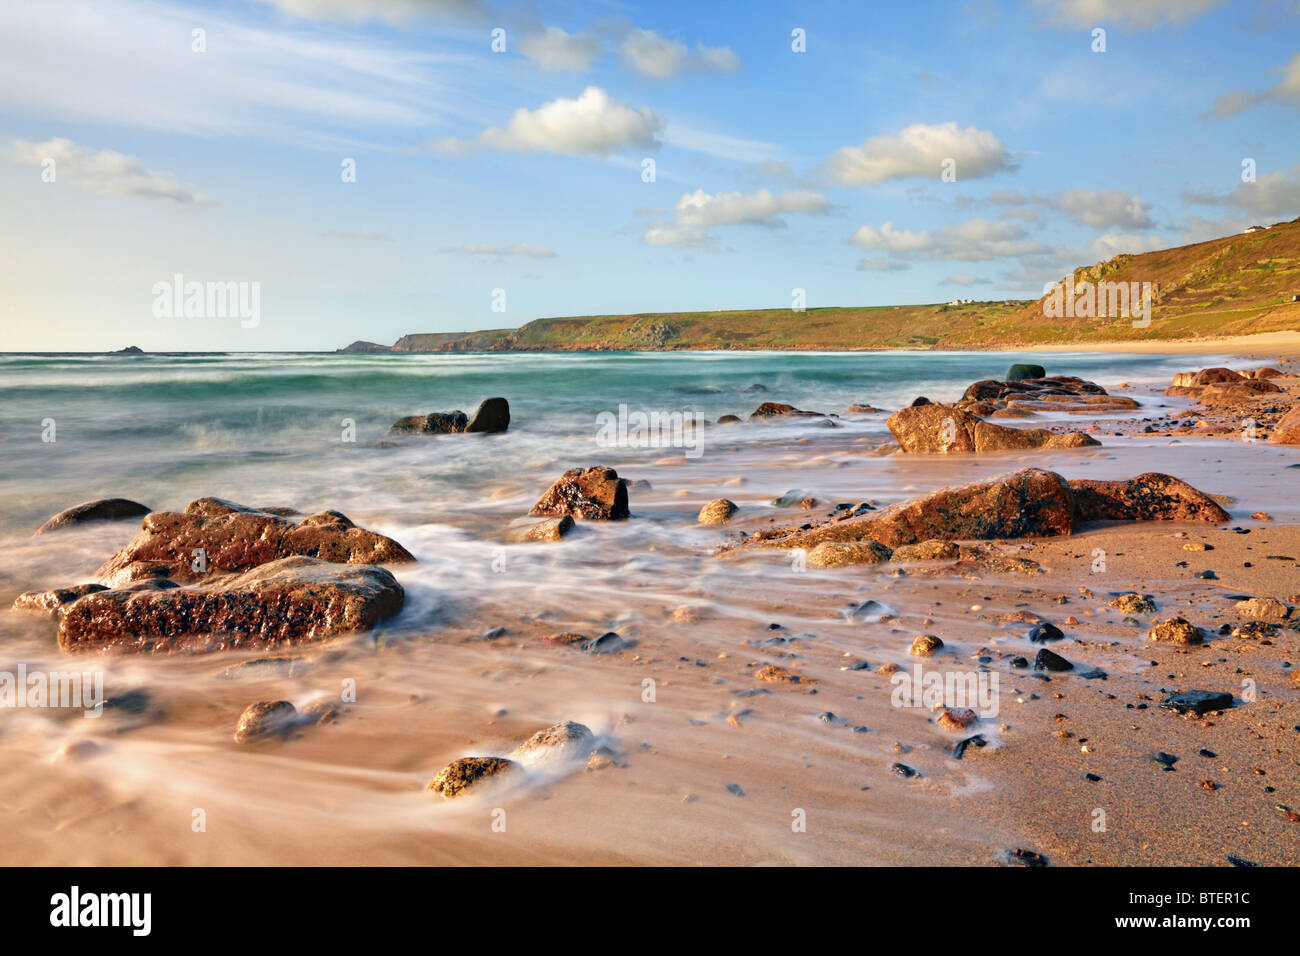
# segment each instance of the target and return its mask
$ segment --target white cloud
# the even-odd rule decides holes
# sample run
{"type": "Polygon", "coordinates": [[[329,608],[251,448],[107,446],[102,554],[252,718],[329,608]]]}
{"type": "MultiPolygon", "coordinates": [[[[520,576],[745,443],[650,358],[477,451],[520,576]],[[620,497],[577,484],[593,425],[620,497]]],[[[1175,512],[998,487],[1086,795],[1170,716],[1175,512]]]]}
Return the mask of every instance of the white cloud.
{"type": "Polygon", "coordinates": [[[290,15],[306,19],[353,21],[376,19],[397,23],[428,16],[440,16],[461,19],[480,19],[492,10],[486,0],[258,0],[265,5],[272,6],[290,15]]]}
{"type": "Polygon", "coordinates": [[[751,224],[773,227],[784,226],[784,221],[778,217],[787,214],[820,215],[830,210],[830,202],[819,193],[808,191],[797,191],[775,194],[765,188],[749,194],[738,192],[710,194],[700,190],[682,196],[675,206],[677,223],[682,226],[703,228],[742,224],[751,224]]]}
{"type": "Polygon", "coordinates": [[[736,72],[740,67],[739,57],[728,47],[708,47],[699,43],[693,52],[683,43],[665,38],[652,31],[644,29],[631,29],[619,45],[619,54],[624,64],[642,76],[658,80],[671,80],[686,71],[699,72],[736,72]]]}
{"type": "MultiPolygon", "coordinates": [[[[1254,183],[1241,183],[1229,193],[1219,194],[1206,191],[1197,191],[1184,187],[1182,194],[1185,201],[1206,205],[1221,205],[1233,207],[1248,215],[1267,219],[1290,218],[1300,209],[1300,163],[1288,169],[1259,175],[1254,183]]],[[[1238,220],[1232,219],[1225,222],[1234,223],[1238,220]]]]}
{"type": "Polygon", "coordinates": [[[20,165],[45,168],[53,162],[54,184],[65,183],[99,194],[117,196],[138,196],[167,199],[182,204],[206,204],[208,200],[191,187],[182,185],[173,174],[148,170],[139,159],[111,150],[97,150],[77,144],[66,138],[54,138],[42,143],[19,140],[14,142],[11,154],[12,160],[20,165]]]}
{"type": "Polygon", "coordinates": [[[1254,93],[1240,89],[1225,94],[1218,99],[1208,115],[1218,118],[1230,117],[1260,103],[1272,102],[1300,109],[1300,53],[1296,53],[1287,64],[1272,71],[1282,75],[1282,79],[1262,92],[1254,93]]]}
{"type": "Polygon", "coordinates": [[[775,194],[765,188],[752,193],[733,192],[712,194],[698,189],[682,196],[674,206],[674,220],[670,223],[652,223],[643,231],[643,241],[650,245],[702,246],[712,244],[713,240],[706,230],[717,227],[741,225],[755,225],[770,228],[785,227],[784,215],[821,215],[832,209],[829,201],[819,193],[801,190],[775,194]]]}
{"type": "Polygon", "coordinates": [[[900,257],[917,256],[926,259],[939,259],[971,262],[1041,253],[1048,247],[1029,238],[1020,226],[1011,222],[975,219],[954,225],[919,231],[895,230],[891,222],[885,222],[879,227],[868,224],[859,228],[850,240],[862,248],[881,251],[900,257]]]}
{"type": "Polygon", "coordinates": [[[984,177],[1017,166],[1007,149],[995,134],[972,126],[960,129],[955,121],[936,125],[912,124],[895,135],[876,136],[855,147],[843,147],[835,151],[826,162],[826,172],[834,182],[844,185],[873,184],[904,177],[924,177],[939,178],[946,160],[954,159],[956,178],[960,180],[984,177]]]}
{"type": "Polygon", "coordinates": [[[558,27],[546,26],[541,32],[528,34],[519,43],[520,52],[537,63],[540,68],[549,72],[586,72],[600,51],[600,39],[593,34],[570,34],[558,27]]]}
{"type": "Polygon", "coordinates": [[[910,264],[902,260],[873,257],[863,257],[857,264],[857,271],[869,271],[886,272],[905,271],[911,268],[910,264]]]}
{"type": "Polygon", "coordinates": [[[467,243],[462,246],[443,250],[449,252],[459,252],[470,255],[515,256],[534,258],[552,258],[556,256],[555,252],[546,247],[523,243],[518,243],[508,246],[491,244],[467,243]]]}
{"type": "MultiPolygon", "coordinates": [[[[522,108],[516,111],[504,128],[488,128],[479,135],[478,142],[492,148],[529,153],[546,152],[570,155],[588,155],[605,156],[627,149],[652,150],[661,145],[658,138],[665,125],[664,117],[647,107],[637,108],[612,98],[602,89],[589,85],[577,99],[557,98],[532,111],[522,108]]],[[[469,141],[445,137],[435,143],[435,149],[445,154],[460,154],[473,147],[469,141]]]]}
{"type": "Polygon", "coordinates": [[[1062,191],[1043,200],[1049,207],[1065,214],[1077,223],[1097,229],[1118,228],[1140,229],[1149,228],[1152,223],[1144,202],[1139,196],[1127,194],[1121,190],[1091,190],[1081,189],[1062,191]]]}
{"type": "Polygon", "coordinates": [[[1150,29],[1166,24],[1182,23],[1199,16],[1219,4],[1223,0],[1035,0],[1036,5],[1045,11],[1057,22],[1078,28],[1107,27],[1113,23],[1141,29],[1150,29]]]}

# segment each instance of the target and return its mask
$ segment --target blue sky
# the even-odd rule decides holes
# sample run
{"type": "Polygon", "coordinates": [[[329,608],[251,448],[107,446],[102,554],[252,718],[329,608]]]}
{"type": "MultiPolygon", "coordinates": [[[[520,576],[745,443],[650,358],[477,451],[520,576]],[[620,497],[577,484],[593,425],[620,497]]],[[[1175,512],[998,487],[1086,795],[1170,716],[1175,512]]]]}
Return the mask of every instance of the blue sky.
{"type": "Polygon", "coordinates": [[[137,344],[148,350],[330,349],[360,338],[389,343],[404,332],[513,327],[542,316],[789,306],[797,288],[811,307],[1034,296],[1076,264],[1225,234],[1300,215],[1300,1],[1010,0],[1000,3],[748,3],[491,3],[486,0],[252,0],[200,3],[129,0],[50,0],[0,6],[0,305],[7,349],[98,350],[137,344]],[[253,328],[233,317],[156,315],[154,286],[178,273],[188,281],[258,283],[261,313],[253,328]],[[1243,182],[1243,161],[1254,161],[1255,181],[1243,182]],[[355,160],[355,183],[340,175],[355,160]]]}

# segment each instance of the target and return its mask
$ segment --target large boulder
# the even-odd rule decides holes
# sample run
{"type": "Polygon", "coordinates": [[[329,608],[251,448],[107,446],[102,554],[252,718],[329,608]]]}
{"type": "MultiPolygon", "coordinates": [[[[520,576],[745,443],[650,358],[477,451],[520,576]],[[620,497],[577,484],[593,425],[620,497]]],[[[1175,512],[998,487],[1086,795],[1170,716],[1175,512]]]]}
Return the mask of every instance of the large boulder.
{"type": "MultiPolygon", "coordinates": [[[[987,481],[946,488],[880,510],[845,518],[832,518],[811,528],[805,526],[759,531],[739,543],[720,549],[720,553],[770,547],[814,549],[825,542],[877,542],[895,550],[893,560],[917,560],[941,548],[940,542],[1070,535],[1082,522],[1096,520],[1175,520],[1228,521],[1228,515],[1209,497],[1176,478],[1154,473],[1119,482],[1067,481],[1054,472],[1031,468],[987,481]],[[913,551],[902,546],[922,543],[927,547],[913,551]]],[[[826,557],[840,557],[838,549],[826,549],[826,557]]]]}
{"type": "Polygon", "coordinates": [[[1177,373],[1170,387],[1165,390],[1164,395],[1186,397],[1208,404],[1229,404],[1252,400],[1266,394],[1278,393],[1284,391],[1263,376],[1257,377],[1221,367],[1212,367],[1193,373],[1177,373]]]}
{"type": "Polygon", "coordinates": [[[1173,520],[1203,521],[1216,523],[1227,522],[1230,518],[1226,511],[1211,498],[1180,479],[1161,473],[1147,473],[1130,479],[1113,481],[1073,480],[1068,482],[1073,502],[1074,520],[1078,522],[1106,520],[1123,521],[1173,520]]]}
{"type": "Polygon", "coordinates": [[[34,534],[39,535],[70,526],[94,522],[124,519],[138,517],[149,513],[152,509],[142,504],[125,498],[108,498],[85,502],[60,512],[46,521],[34,534]]]}
{"type": "Polygon", "coordinates": [[[243,571],[286,556],[301,555],[333,562],[359,564],[389,564],[415,561],[408,551],[393,539],[355,526],[347,517],[333,510],[312,515],[297,524],[286,518],[215,498],[202,498],[190,503],[184,512],[154,512],[146,516],[137,536],[99,569],[95,576],[118,583],[138,569],[148,569],[150,577],[163,574],[177,582],[200,581],[206,574],[243,571]]]}
{"type": "Polygon", "coordinates": [[[390,427],[389,434],[449,434],[465,432],[470,420],[462,410],[454,410],[450,412],[436,412],[418,416],[408,416],[398,420],[390,427]]]}
{"type": "Polygon", "coordinates": [[[64,651],[199,651],[264,648],[315,642],[368,629],[402,609],[404,590],[388,570],[368,565],[345,565],[303,556],[293,556],[275,560],[239,574],[221,575],[202,585],[174,587],[134,587],[91,592],[60,610],[57,642],[64,651]]]}
{"type": "Polygon", "coordinates": [[[508,401],[501,397],[493,397],[484,400],[466,425],[464,430],[469,433],[493,433],[506,431],[510,423],[510,411],[508,401]]]}
{"type": "Polygon", "coordinates": [[[601,466],[574,468],[567,471],[547,490],[530,511],[531,516],[558,517],[566,515],[587,520],[617,520],[629,517],[627,481],[619,477],[614,469],[601,466]]]}
{"type": "Polygon", "coordinates": [[[1074,448],[1100,445],[1097,440],[1081,432],[1056,433],[1043,429],[1017,429],[988,422],[951,405],[931,404],[904,408],[887,419],[886,424],[904,452],[917,454],[980,453],[1005,450],[1074,448]]]}

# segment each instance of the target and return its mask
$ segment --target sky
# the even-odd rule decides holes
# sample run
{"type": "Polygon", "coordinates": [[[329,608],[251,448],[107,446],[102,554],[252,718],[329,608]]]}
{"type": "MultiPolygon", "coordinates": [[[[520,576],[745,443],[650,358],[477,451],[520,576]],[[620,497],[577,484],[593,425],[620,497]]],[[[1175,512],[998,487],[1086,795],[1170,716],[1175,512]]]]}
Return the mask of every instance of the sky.
{"type": "Polygon", "coordinates": [[[48,0],[0,3],[0,323],[5,351],[332,350],[359,338],[388,344],[404,333],[515,327],[542,316],[791,307],[799,293],[808,308],[1035,297],[1071,269],[1117,255],[1198,241],[1300,216],[1300,0],[1020,0],[953,2],[549,3],[478,0],[48,0]],[[224,310],[209,287],[243,294],[224,310]]]}

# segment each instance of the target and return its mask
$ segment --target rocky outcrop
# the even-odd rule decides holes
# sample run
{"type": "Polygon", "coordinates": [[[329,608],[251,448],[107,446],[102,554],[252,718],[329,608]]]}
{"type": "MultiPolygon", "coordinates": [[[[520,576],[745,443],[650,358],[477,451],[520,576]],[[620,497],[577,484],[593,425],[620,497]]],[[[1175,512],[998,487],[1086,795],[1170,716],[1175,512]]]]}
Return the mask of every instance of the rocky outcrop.
{"type": "Polygon", "coordinates": [[[914,560],[947,554],[937,542],[1044,537],[1072,534],[1083,522],[1098,520],[1193,520],[1211,522],[1227,522],[1228,516],[1212,499],[1178,479],[1156,472],[1117,482],[1067,481],[1058,474],[1040,469],[1027,469],[992,480],[947,488],[876,511],[830,518],[819,525],[761,531],[719,551],[724,554],[757,548],[815,548],[824,542],[877,542],[895,550],[894,560],[914,560]],[[922,544],[926,546],[911,553],[902,546],[922,544]]]}
{"type": "Polygon", "coordinates": [[[151,511],[149,507],[129,499],[119,498],[108,498],[85,502],[60,512],[46,521],[34,534],[41,535],[63,528],[86,523],[134,518],[147,514],[151,511]]]}
{"type": "Polygon", "coordinates": [[[122,584],[122,576],[145,571],[154,577],[163,574],[177,582],[200,581],[206,574],[244,571],[281,558],[298,555],[339,563],[366,564],[389,564],[415,561],[408,551],[392,538],[354,526],[350,519],[336,511],[319,512],[296,524],[292,520],[216,498],[201,498],[190,503],[183,512],[153,512],[146,516],[136,537],[100,568],[95,576],[122,584]]]}
{"type": "Polygon", "coordinates": [[[1211,498],[1180,479],[1160,473],[1147,473],[1131,479],[1114,481],[1074,480],[1068,482],[1073,503],[1075,522],[1177,520],[1219,523],[1231,520],[1226,511],[1211,498]]]}
{"type": "Polygon", "coordinates": [[[885,422],[905,453],[923,454],[982,453],[1007,450],[1075,448],[1100,445],[1097,440],[1081,432],[1056,433],[1043,429],[1017,429],[985,421],[955,406],[932,404],[903,408],[885,422]]]}
{"type": "Polygon", "coordinates": [[[1222,367],[1212,367],[1193,373],[1177,373],[1171,386],[1165,390],[1164,395],[1192,398],[1204,404],[1233,404],[1258,398],[1264,395],[1279,393],[1284,390],[1268,380],[1273,376],[1265,374],[1257,376],[1253,373],[1242,373],[1222,367]]]}
{"type": "Polygon", "coordinates": [[[1147,640],[1154,643],[1164,643],[1185,646],[1193,646],[1203,643],[1204,631],[1181,617],[1174,617],[1163,621],[1159,622],[1148,631],[1147,640]]]}
{"type": "Polygon", "coordinates": [[[533,516],[548,517],[569,516],[586,520],[619,520],[629,517],[627,483],[614,469],[601,466],[569,469],[547,490],[530,511],[533,516]]]}
{"type": "Polygon", "coordinates": [[[103,585],[91,583],[65,588],[60,588],[42,592],[38,591],[26,592],[15,599],[12,606],[14,610],[30,611],[45,614],[56,620],[62,610],[87,594],[108,589],[103,585]]]}
{"type": "Polygon", "coordinates": [[[405,592],[387,569],[367,565],[341,564],[299,555],[274,560],[239,574],[216,575],[203,585],[177,586],[169,581],[91,592],[63,607],[59,614],[58,643],[67,652],[118,650],[131,652],[265,648],[319,641],[370,628],[401,610],[405,592]]]}
{"type": "Polygon", "coordinates": [[[1129,410],[1140,407],[1136,400],[1125,396],[1110,395],[1098,384],[1075,377],[1061,376],[1017,379],[1009,375],[1006,381],[984,380],[971,384],[955,406],[980,417],[1030,417],[1037,412],[1072,413],[1129,410]]]}
{"type": "Polygon", "coordinates": [[[472,416],[468,416],[459,409],[448,412],[435,412],[424,415],[410,416],[400,419],[390,427],[389,434],[424,434],[497,433],[507,431],[510,421],[509,403],[505,398],[493,397],[484,400],[472,416]]]}
{"type": "Polygon", "coordinates": [[[784,418],[807,417],[828,417],[823,413],[802,410],[787,404],[772,402],[763,402],[749,417],[749,421],[770,421],[784,418]]]}

